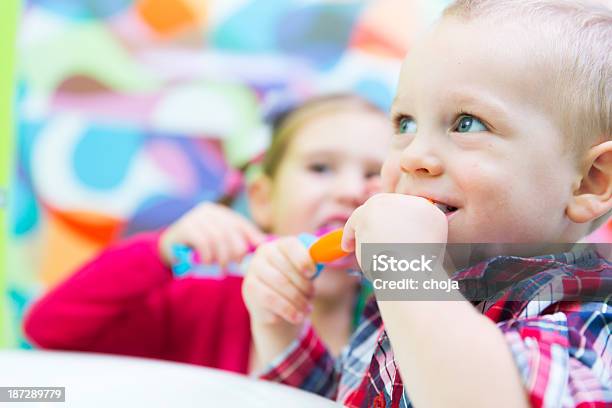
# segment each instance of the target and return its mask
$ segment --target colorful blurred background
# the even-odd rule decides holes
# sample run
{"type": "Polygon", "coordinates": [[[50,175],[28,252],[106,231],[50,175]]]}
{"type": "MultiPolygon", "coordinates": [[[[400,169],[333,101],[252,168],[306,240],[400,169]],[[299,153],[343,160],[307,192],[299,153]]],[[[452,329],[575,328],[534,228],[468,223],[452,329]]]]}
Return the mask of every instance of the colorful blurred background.
{"type": "MultiPolygon", "coordinates": [[[[449,0],[30,0],[22,3],[3,0],[3,7],[21,8],[16,38],[17,79],[4,72],[5,90],[15,93],[15,134],[12,145],[3,145],[2,171],[11,170],[6,258],[1,264],[6,290],[0,342],[11,347],[29,348],[19,329],[23,314],[31,300],[69,274],[78,265],[115,240],[145,230],[162,228],[201,200],[216,200],[225,195],[240,195],[243,178],[239,169],[266,149],[268,132],[264,119],[267,112],[318,93],[354,90],[387,109],[391,103],[401,60],[416,35],[437,17],[449,0]],[[4,156],[12,152],[9,166],[4,156]]],[[[612,235],[609,225],[597,232],[593,239],[608,240],[612,235]]],[[[12,25],[1,21],[2,30],[12,32],[12,25]]],[[[11,13],[0,12],[0,19],[10,19],[11,13]]],[[[12,50],[1,50],[3,62],[12,50]]]]}

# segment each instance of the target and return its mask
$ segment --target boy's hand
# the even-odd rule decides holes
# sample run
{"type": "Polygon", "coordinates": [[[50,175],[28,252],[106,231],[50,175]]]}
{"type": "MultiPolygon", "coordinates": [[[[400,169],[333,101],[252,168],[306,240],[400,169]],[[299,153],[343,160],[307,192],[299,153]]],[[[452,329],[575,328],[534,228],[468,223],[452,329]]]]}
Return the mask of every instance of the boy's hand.
{"type": "Polygon", "coordinates": [[[348,252],[356,251],[357,260],[361,263],[360,254],[360,244],[365,243],[443,243],[447,242],[448,224],[445,214],[429,201],[421,197],[392,193],[383,193],[372,197],[354,211],[344,227],[342,243],[342,248],[348,252]]]}
{"type": "Polygon", "coordinates": [[[306,249],[296,237],[287,237],[260,246],[252,259],[243,282],[242,289],[243,298],[250,314],[252,332],[259,364],[267,365],[297,339],[303,327],[305,318],[312,310],[312,301],[314,293],[314,287],[310,277],[315,273],[315,267],[306,249]]]}
{"type": "Polygon", "coordinates": [[[315,272],[315,267],[305,246],[296,237],[286,237],[261,245],[257,250],[249,265],[242,287],[243,297],[250,314],[252,322],[269,325],[282,324],[300,325],[311,310],[311,303],[314,292],[314,286],[310,278],[315,272]]]}
{"type": "Polygon", "coordinates": [[[168,266],[173,262],[172,249],[173,244],[181,244],[189,246],[197,251],[203,264],[218,263],[222,268],[231,262],[239,262],[247,253],[250,245],[257,245],[265,240],[265,235],[252,223],[244,217],[229,208],[213,203],[203,203],[188,212],[166,230],[160,238],[160,256],[168,266]]]}

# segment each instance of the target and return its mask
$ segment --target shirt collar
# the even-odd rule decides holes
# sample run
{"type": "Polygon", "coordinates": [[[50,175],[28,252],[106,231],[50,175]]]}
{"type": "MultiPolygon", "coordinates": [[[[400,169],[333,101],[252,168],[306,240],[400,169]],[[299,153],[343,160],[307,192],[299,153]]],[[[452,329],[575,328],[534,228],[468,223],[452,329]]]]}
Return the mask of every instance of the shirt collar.
{"type": "Polygon", "coordinates": [[[500,278],[508,277],[499,273],[505,270],[510,270],[512,274],[525,274],[532,275],[535,273],[555,267],[586,267],[600,263],[603,259],[592,245],[580,245],[567,252],[530,257],[524,257],[503,255],[497,256],[481,262],[469,267],[459,270],[452,275],[452,279],[459,281],[473,279],[482,279],[493,273],[500,278]]]}

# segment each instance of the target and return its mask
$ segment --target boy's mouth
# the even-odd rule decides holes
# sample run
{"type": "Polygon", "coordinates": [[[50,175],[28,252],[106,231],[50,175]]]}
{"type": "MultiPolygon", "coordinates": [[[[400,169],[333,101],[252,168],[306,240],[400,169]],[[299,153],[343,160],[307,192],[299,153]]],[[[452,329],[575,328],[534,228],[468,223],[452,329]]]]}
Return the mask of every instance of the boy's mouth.
{"type": "Polygon", "coordinates": [[[453,206],[430,199],[434,205],[444,213],[447,217],[451,215],[458,210],[458,208],[453,206]]]}
{"type": "Polygon", "coordinates": [[[458,208],[444,204],[440,203],[435,203],[433,204],[437,207],[443,212],[448,215],[449,214],[454,212],[458,210],[458,208]]]}

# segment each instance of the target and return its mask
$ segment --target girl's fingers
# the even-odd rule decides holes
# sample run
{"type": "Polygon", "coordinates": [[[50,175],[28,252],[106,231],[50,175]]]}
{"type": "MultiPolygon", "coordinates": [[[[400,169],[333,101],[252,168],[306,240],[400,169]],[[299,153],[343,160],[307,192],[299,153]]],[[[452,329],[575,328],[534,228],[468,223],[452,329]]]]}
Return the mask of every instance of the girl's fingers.
{"type": "Polygon", "coordinates": [[[202,239],[202,246],[206,248],[206,256],[201,258],[201,263],[208,265],[218,263],[225,255],[225,250],[222,244],[223,237],[222,228],[217,221],[210,218],[206,220],[202,219],[194,220],[194,225],[201,231],[202,239]]]}
{"type": "Polygon", "coordinates": [[[159,243],[159,251],[165,263],[170,264],[176,262],[172,249],[172,246],[175,241],[174,239],[173,232],[170,228],[162,233],[159,243]]]}
{"type": "Polygon", "coordinates": [[[201,228],[209,234],[207,238],[213,249],[214,253],[214,259],[210,259],[211,263],[214,261],[225,266],[230,262],[240,262],[248,250],[248,243],[247,238],[243,236],[242,227],[237,221],[237,217],[229,216],[225,212],[221,212],[214,218],[210,217],[205,221],[201,219],[198,222],[201,228]]]}
{"type": "Polygon", "coordinates": [[[222,266],[226,266],[230,261],[237,262],[241,261],[248,250],[249,244],[252,240],[258,243],[264,239],[263,233],[259,232],[254,226],[243,217],[232,210],[222,207],[218,208],[214,207],[209,213],[206,220],[207,224],[214,226],[214,243],[217,251],[218,261],[222,266]]]}
{"type": "Polygon", "coordinates": [[[190,224],[188,228],[192,231],[190,235],[192,237],[187,244],[196,250],[198,253],[201,263],[206,264],[212,263],[215,249],[213,245],[213,242],[210,238],[209,225],[199,220],[194,220],[194,222],[190,224]]]}
{"type": "Polygon", "coordinates": [[[207,239],[212,249],[211,258],[210,263],[217,263],[219,266],[224,267],[228,264],[230,256],[230,250],[227,244],[225,235],[227,233],[223,230],[223,226],[219,226],[216,222],[209,222],[206,232],[207,234],[207,239]]]}
{"type": "Polygon", "coordinates": [[[178,243],[186,245],[192,248],[197,252],[201,259],[202,258],[207,256],[210,250],[207,243],[206,234],[204,231],[202,231],[195,226],[182,226],[172,243],[173,244],[178,243]]]}
{"type": "Polygon", "coordinates": [[[229,252],[229,260],[235,262],[240,262],[246,254],[248,249],[248,242],[236,225],[229,225],[226,235],[226,242],[229,252]]]}
{"type": "Polygon", "coordinates": [[[246,238],[249,243],[255,246],[257,246],[265,242],[267,236],[254,225],[254,224],[240,216],[237,216],[236,223],[237,227],[246,238]]]}

